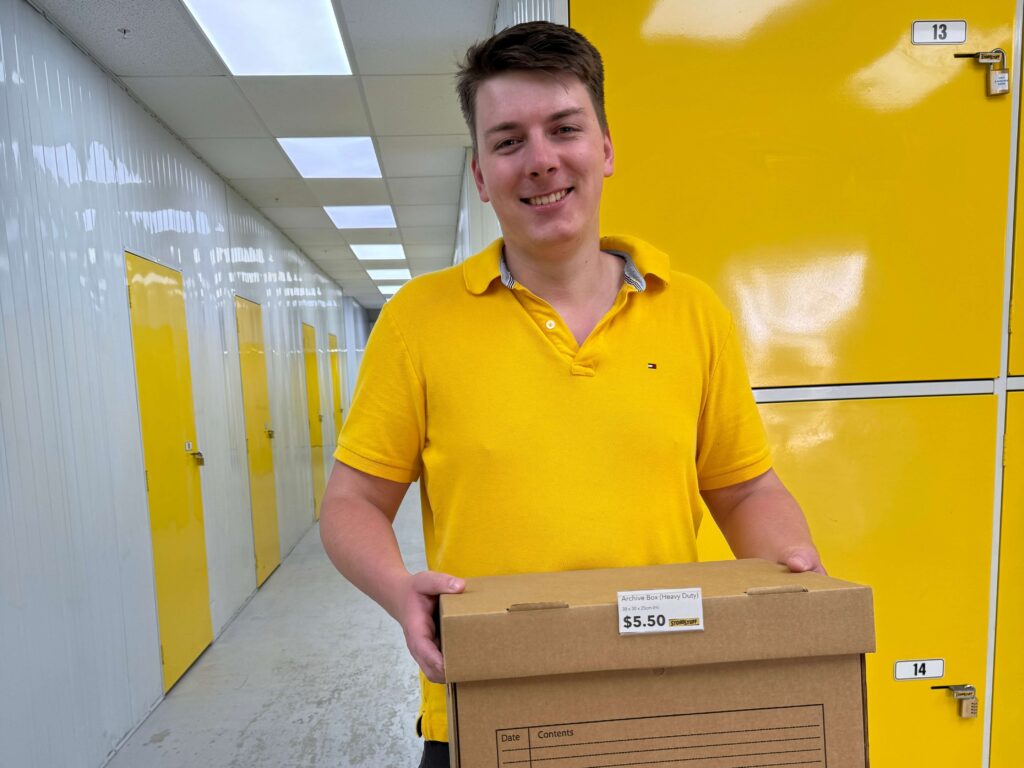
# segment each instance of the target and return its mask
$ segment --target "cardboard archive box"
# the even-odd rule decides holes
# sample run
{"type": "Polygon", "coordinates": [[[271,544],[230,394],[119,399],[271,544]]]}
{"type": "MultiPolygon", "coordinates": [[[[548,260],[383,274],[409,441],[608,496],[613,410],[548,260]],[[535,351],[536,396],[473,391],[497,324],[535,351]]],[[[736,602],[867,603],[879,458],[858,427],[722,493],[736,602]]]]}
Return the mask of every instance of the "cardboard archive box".
{"type": "Polygon", "coordinates": [[[633,766],[672,768],[760,768],[764,766],[862,768],[867,765],[864,654],[875,650],[871,589],[814,573],[792,575],[783,566],[759,560],[733,561],[468,579],[466,593],[441,597],[441,634],[448,684],[449,733],[453,768],[595,768],[633,766]],[[703,629],[694,629],[698,619],[674,618],[666,589],[703,610],[703,629]],[[673,623],[686,631],[665,631],[673,623]],[[642,593],[619,598],[618,592],[642,593]]]}

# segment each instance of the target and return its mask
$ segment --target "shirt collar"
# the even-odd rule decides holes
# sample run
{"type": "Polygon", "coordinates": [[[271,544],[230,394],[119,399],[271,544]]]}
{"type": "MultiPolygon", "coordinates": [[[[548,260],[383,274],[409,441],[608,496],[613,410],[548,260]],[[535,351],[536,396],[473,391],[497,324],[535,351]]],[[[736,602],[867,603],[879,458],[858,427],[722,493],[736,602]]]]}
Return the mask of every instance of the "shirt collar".
{"type": "MultiPolygon", "coordinates": [[[[669,256],[637,238],[626,236],[601,237],[600,248],[625,259],[624,280],[638,292],[645,292],[648,286],[647,278],[654,277],[666,284],[670,282],[671,269],[669,256]]],[[[497,280],[510,289],[517,284],[507,267],[503,255],[503,241],[500,237],[482,251],[466,260],[463,265],[464,277],[468,291],[476,295],[482,294],[497,280]]]]}

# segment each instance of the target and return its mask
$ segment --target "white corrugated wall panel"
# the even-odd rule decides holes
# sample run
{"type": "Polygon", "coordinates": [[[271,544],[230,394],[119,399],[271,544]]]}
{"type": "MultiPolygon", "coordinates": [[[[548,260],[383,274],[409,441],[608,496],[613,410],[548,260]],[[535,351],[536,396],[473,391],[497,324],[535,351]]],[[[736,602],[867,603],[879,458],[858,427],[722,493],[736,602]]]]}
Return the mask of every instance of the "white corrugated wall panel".
{"type": "Polygon", "coordinates": [[[0,4],[5,115],[4,178],[5,269],[0,294],[4,324],[4,387],[2,398],[5,481],[4,527],[11,531],[2,559],[13,565],[3,580],[2,624],[18,628],[3,640],[4,691],[0,722],[0,762],[7,764],[6,750],[13,750],[15,765],[95,765],[159,697],[159,661],[152,590],[152,568],[132,376],[109,376],[130,363],[123,272],[117,233],[108,80],[26,5],[6,0],[0,4]]]}
{"type": "MultiPolygon", "coordinates": [[[[236,292],[263,304],[272,405],[280,442],[275,448],[282,551],[287,553],[312,523],[312,497],[300,322],[315,325],[320,349],[321,413],[332,414],[327,333],[345,337],[341,291],[284,238],[29,6],[19,0],[0,0],[0,209],[4,228],[0,246],[0,691],[0,766],[97,766],[162,696],[149,524],[123,257],[126,248],[184,272],[198,443],[208,459],[202,476],[214,632],[219,632],[256,588],[233,296],[236,292]]],[[[328,465],[334,426],[327,415],[323,461],[328,465]]]]}

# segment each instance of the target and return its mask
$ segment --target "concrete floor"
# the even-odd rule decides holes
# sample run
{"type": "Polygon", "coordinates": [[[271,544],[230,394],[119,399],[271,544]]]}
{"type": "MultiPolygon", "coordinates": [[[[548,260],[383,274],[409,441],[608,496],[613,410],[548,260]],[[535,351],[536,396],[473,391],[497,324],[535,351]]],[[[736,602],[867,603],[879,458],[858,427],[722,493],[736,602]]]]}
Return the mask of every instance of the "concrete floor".
{"type": "MultiPolygon", "coordinates": [[[[107,764],[111,768],[283,768],[315,766],[400,768],[417,766],[422,746],[414,731],[419,698],[415,664],[408,655],[399,626],[384,611],[346,582],[326,558],[315,525],[216,641],[207,650],[107,764]]],[[[418,486],[412,485],[396,520],[396,530],[406,563],[412,571],[424,568],[418,486]]]]}

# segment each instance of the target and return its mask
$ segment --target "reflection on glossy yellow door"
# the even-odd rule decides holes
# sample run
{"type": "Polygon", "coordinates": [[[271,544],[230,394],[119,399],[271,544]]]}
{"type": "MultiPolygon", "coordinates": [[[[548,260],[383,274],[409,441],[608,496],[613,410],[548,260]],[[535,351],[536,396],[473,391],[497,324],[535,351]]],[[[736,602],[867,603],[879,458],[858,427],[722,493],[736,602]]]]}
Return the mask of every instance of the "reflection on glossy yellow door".
{"type": "Polygon", "coordinates": [[[212,633],[200,472],[201,457],[196,437],[182,276],[178,272],[126,252],[130,313],[147,483],[163,673],[164,691],[169,690],[212,640],[212,633]]]}
{"type": "Polygon", "coordinates": [[[333,412],[335,431],[334,437],[336,441],[343,421],[341,390],[341,365],[340,360],[341,356],[337,336],[329,333],[329,340],[331,367],[331,376],[333,403],[333,412]]]}
{"type": "Polygon", "coordinates": [[[318,521],[320,505],[325,488],[325,472],[323,456],[322,422],[323,418],[320,408],[320,394],[315,327],[302,323],[307,405],[310,440],[312,479],[314,499],[314,516],[318,521]]]}
{"type": "Polygon", "coordinates": [[[235,301],[249,476],[257,586],[261,585],[280,563],[280,551],[272,445],[273,430],[268,394],[261,308],[258,304],[236,296],[235,301]]]}
{"type": "Polygon", "coordinates": [[[995,670],[993,693],[991,768],[1018,768],[1024,765],[1024,735],[1021,731],[1024,720],[1024,601],[1024,393],[1016,392],[1008,396],[1005,465],[1001,536],[995,670]]]}
{"type": "MultiPolygon", "coordinates": [[[[1017,213],[1015,235],[1014,265],[1012,283],[1012,300],[1010,324],[1009,374],[1015,376],[1024,376],[1024,184],[1019,184],[1017,192],[1017,213]]],[[[1024,162],[1024,158],[1018,155],[1020,162],[1024,162]]],[[[1017,179],[1024,179],[1020,174],[1017,179]]]]}
{"type": "MultiPolygon", "coordinates": [[[[984,718],[960,719],[950,693],[930,689],[933,684],[974,684],[983,700],[986,670],[993,475],[996,417],[995,395],[765,404],[760,407],[774,452],[777,471],[805,509],[826,566],[833,575],[872,585],[875,597],[877,652],[868,657],[869,733],[872,768],[960,768],[980,765],[984,718]],[[894,681],[895,661],[945,658],[945,677],[940,681],[894,681]]],[[[700,549],[703,559],[717,559],[719,534],[709,518],[700,535],[700,549]]]]}
{"type": "Polygon", "coordinates": [[[636,233],[671,254],[674,266],[709,281],[742,324],[753,385],[762,386],[986,378],[998,375],[1011,98],[986,96],[986,68],[952,54],[1001,47],[1012,54],[1013,2],[977,0],[957,11],[907,2],[852,3],[847,0],[629,0],[570,0],[570,21],[596,44],[606,63],[607,111],[616,152],[616,168],[604,191],[602,231],[636,233]],[[940,13],[969,14],[966,45],[911,45],[911,21],[940,13]]]}

